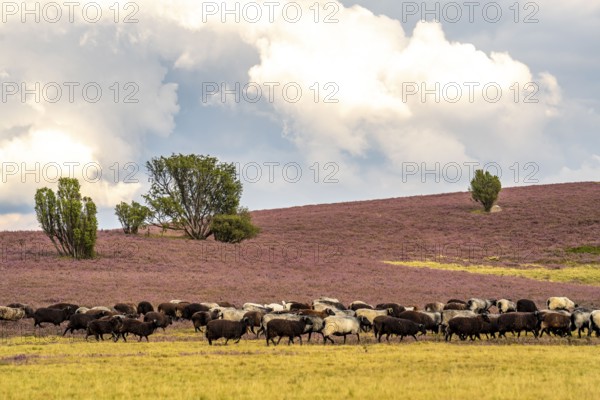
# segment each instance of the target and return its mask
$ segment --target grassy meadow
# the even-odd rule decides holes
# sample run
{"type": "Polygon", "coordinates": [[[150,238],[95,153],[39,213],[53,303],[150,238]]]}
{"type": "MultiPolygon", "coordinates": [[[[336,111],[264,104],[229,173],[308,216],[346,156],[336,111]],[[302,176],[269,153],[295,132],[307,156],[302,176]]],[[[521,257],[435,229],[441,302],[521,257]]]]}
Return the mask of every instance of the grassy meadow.
{"type": "Polygon", "coordinates": [[[516,344],[511,340],[495,345],[479,342],[472,344],[406,340],[400,344],[395,338],[391,344],[358,344],[327,346],[319,344],[266,347],[263,340],[243,340],[238,344],[209,346],[206,341],[185,340],[187,335],[179,335],[175,341],[87,343],[80,338],[70,339],[58,338],[43,342],[25,338],[6,339],[0,347],[0,399],[96,398],[121,399],[137,398],[202,399],[334,399],[338,398],[480,399],[571,399],[588,398],[596,389],[596,372],[600,367],[600,347],[585,345],[571,346],[563,344],[516,344]]]}

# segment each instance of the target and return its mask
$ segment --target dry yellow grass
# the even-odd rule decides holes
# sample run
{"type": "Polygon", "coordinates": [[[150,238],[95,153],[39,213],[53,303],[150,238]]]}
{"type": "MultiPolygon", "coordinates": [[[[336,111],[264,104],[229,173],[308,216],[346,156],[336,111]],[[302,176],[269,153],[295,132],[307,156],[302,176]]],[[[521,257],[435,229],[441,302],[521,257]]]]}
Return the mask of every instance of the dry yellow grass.
{"type": "Polygon", "coordinates": [[[385,261],[385,263],[396,265],[419,268],[425,268],[464,272],[487,275],[508,276],[513,276],[527,278],[541,281],[577,283],[596,286],[600,286],[600,265],[594,264],[577,264],[565,266],[564,268],[554,269],[546,268],[542,266],[529,264],[523,266],[526,268],[514,268],[501,266],[487,265],[465,265],[454,263],[442,263],[430,261],[385,261]]]}
{"type": "Polygon", "coordinates": [[[77,340],[59,339],[52,343],[30,343],[11,338],[0,347],[0,399],[51,399],[55,398],[134,399],[140,398],[197,399],[373,399],[572,399],[589,398],[596,390],[596,372],[600,367],[600,348],[595,346],[541,345],[487,345],[480,342],[470,345],[428,342],[334,346],[315,345],[266,347],[263,341],[243,341],[237,345],[209,347],[205,341],[186,341],[139,343],[88,343],[77,340]]]}

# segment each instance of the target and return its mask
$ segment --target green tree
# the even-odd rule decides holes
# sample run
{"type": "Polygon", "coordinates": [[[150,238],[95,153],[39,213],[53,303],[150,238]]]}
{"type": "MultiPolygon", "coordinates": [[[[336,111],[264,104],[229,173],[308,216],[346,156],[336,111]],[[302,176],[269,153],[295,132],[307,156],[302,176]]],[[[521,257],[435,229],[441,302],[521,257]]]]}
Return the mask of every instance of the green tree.
{"type": "Polygon", "coordinates": [[[238,208],[243,186],[236,175],[235,165],[231,163],[223,163],[211,156],[174,154],[169,157],[154,158],[146,164],[152,183],[150,190],[144,198],[152,214],[151,220],[153,224],[165,228],[184,231],[187,236],[194,239],[205,239],[212,234],[211,223],[215,215],[228,215],[235,214],[238,208]]]}
{"type": "Polygon", "coordinates": [[[217,215],[213,218],[212,225],[212,230],[215,240],[223,242],[234,243],[238,243],[245,239],[249,239],[255,237],[260,232],[259,228],[252,224],[251,220],[251,216],[247,209],[243,208],[237,214],[231,215],[217,215]]]}
{"type": "Polygon", "coordinates": [[[501,184],[499,178],[488,171],[484,172],[483,170],[476,170],[475,175],[470,184],[469,191],[473,200],[482,204],[486,212],[490,211],[493,205],[496,200],[501,189],[501,184]]]}
{"type": "Polygon", "coordinates": [[[59,254],[72,257],[76,259],[86,259],[95,257],[95,247],[97,236],[97,209],[91,198],[80,196],[80,184],[76,178],[59,178],[57,193],[46,187],[37,190],[35,196],[35,208],[37,219],[45,233],[53,243],[59,254]]]}
{"type": "Polygon", "coordinates": [[[121,224],[125,234],[137,234],[140,227],[144,225],[146,221],[151,215],[150,209],[132,200],[131,205],[124,202],[122,202],[115,207],[115,212],[121,224]]]}

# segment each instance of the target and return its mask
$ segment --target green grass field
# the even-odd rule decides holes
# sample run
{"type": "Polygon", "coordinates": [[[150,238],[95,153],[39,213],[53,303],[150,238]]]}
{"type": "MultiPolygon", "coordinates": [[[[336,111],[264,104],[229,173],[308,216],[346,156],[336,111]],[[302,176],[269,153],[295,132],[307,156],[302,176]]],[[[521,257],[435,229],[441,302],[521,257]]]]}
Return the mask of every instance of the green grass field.
{"type": "Polygon", "coordinates": [[[498,265],[465,265],[454,263],[444,263],[429,261],[385,261],[385,263],[402,266],[418,268],[426,268],[453,271],[459,271],[477,274],[503,276],[513,276],[527,278],[542,281],[577,283],[596,286],[600,286],[600,265],[594,264],[578,264],[570,265],[557,269],[546,268],[540,265],[529,264],[521,266],[524,268],[515,268],[498,265]]]}
{"type": "MultiPolygon", "coordinates": [[[[320,344],[266,347],[264,341],[243,340],[238,344],[212,346],[189,335],[179,334],[176,341],[141,343],[84,342],[80,337],[39,342],[25,338],[5,339],[0,346],[0,399],[90,399],[94,398],[123,399],[349,399],[570,399],[595,398],[597,372],[600,367],[600,347],[592,345],[568,345],[566,340],[556,338],[556,344],[535,344],[530,337],[523,345],[511,340],[490,346],[487,341],[474,343],[415,342],[410,339],[400,343],[395,339],[392,344],[377,344],[324,346],[320,344]]],[[[577,344],[590,344],[586,338],[577,344]]]]}

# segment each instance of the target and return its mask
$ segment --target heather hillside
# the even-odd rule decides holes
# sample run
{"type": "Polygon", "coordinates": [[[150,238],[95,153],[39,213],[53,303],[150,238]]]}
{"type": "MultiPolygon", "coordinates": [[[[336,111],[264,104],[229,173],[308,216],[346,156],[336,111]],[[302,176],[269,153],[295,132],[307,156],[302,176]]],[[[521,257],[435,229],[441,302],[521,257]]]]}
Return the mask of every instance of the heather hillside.
{"type": "Polygon", "coordinates": [[[268,302],[286,300],[308,300],[321,295],[335,296],[346,302],[358,299],[370,302],[397,301],[406,304],[417,304],[454,297],[486,296],[515,298],[528,297],[542,303],[549,295],[565,295],[583,304],[600,306],[600,287],[575,283],[557,283],[510,276],[477,275],[466,272],[389,265],[382,261],[456,262],[465,265],[489,265],[497,267],[526,268],[532,266],[554,269],[584,264],[600,265],[600,255],[591,251],[575,252],[571,249],[583,246],[600,246],[600,183],[574,183],[503,189],[498,202],[503,211],[487,215],[477,211],[480,207],[470,200],[468,193],[458,193],[310,206],[252,212],[253,220],[263,230],[258,237],[238,245],[228,245],[209,241],[193,241],[154,231],[130,237],[117,230],[100,232],[98,242],[99,257],[95,260],[74,262],[57,256],[49,240],[40,232],[1,232],[0,239],[2,247],[0,305],[19,300],[39,306],[53,302],[68,301],[86,305],[113,304],[118,301],[138,301],[143,299],[159,302],[177,298],[194,301],[268,302]]]}

